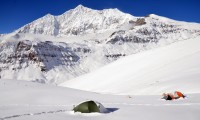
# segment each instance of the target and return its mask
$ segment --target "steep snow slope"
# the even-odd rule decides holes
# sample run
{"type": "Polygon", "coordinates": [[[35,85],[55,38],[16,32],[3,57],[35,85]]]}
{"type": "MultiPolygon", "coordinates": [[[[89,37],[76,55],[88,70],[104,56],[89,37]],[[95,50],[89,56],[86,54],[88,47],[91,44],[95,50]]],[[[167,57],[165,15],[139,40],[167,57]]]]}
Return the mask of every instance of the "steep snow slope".
{"type": "Polygon", "coordinates": [[[200,94],[187,94],[187,99],[181,99],[172,101],[168,101],[162,100],[160,95],[154,96],[120,96],[100,94],[81,91],[67,88],[63,88],[47,85],[30,82],[21,81],[13,80],[0,80],[0,97],[1,95],[0,104],[0,120],[84,120],[89,120],[93,119],[98,120],[128,120],[132,119],[143,120],[155,120],[159,119],[166,120],[175,120],[179,119],[184,120],[199,120],[200,116],[199,114],[200,110],[200,94]],[[109,109],[110,113],[104,114],[94,113],[88,114],[74,113],[70,110],[74,107],[72,106],[86,100],[93,100],[101,102],[105,107],[109,109]]]}
{"type": "Polygon", "coordinates": [[[188,40],[175,43],[168,46],[158,48],[147,51],[133,55],[128,56],[110,64],[106,66],[95,71],[72,80],[66,82],[60,85],[62,86],[79,89],[83,90],[92,91],[103,93],[128,94],[160,94],[164,92],[178,90],[183,91],[189,93],[200,93],[200,79],[199,81],[200,75],[200,61],[199,63],[200,55],[200,37],[188,40]]]}

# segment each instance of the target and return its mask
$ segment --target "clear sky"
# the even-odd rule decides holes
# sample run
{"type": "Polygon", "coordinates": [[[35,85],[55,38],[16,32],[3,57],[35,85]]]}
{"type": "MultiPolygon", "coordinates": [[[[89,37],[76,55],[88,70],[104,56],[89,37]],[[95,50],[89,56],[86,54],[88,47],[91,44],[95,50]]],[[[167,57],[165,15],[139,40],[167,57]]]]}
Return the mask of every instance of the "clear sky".
{"type": "Polygon", "coordinates": [[[3,33],[8,33],[13,31],[28,23],[32,22],[32,21],[41,17],[48,13],[55,15],[59,15],[70,9],[74,8],[78,5],[81,4],[84,6],[94,9],[117,8],[122,11],[128,13],[129,13],[135,16],[145,16],[145,15],[153,13],[158,15],[163,16],[177,20],[200,23],[200,0],[0,0],[0,34],[3,33]]]}

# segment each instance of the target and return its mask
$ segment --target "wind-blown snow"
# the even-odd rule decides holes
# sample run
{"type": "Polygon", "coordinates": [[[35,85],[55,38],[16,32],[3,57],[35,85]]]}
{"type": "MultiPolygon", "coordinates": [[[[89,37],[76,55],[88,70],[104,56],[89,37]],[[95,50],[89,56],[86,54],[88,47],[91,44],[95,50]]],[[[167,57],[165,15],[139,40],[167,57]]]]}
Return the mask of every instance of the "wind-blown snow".
{"type": "Polygon", "coordinates": [[[200,86],[200,61],[199,63],[200,55],[200,37],[180,42],[175,43],[168,46],[157,48],[133,55],[128,56],[110,64],[106,66],[95,71],[72,80],[66,82],[60,85],[63,86],[84,90],[98,92],[103,93],[126,94],[144,94],[148,95],[153,94],[162,94],[163,92],[179,90],[181,91],[185,91],[188,93],[199,93],[200,89],[199,84],[200,86]]]}

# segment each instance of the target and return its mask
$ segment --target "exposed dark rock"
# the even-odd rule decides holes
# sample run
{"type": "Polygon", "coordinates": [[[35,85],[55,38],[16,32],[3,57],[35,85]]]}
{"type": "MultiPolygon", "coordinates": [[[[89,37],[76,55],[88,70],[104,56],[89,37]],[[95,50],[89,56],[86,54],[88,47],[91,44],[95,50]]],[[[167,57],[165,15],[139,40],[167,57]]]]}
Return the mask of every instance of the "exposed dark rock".
{"type": "MultiPolygon", "coordinates": [[[[51,69],[55,66],[64,65],[69,65],[67,64],[73,65],[74,62],[78,62],[79,58],[80,59],[78,55],[76,55],[74,51],[70,50],[70,49],[65,43],[63,46],[55,45],[51,42],[50,41],[42,42],[34,42],[26,40],[22,41],[21,41],[16,44],[16,49],[13,53],[6,55],[8,54],[3,55],[3,54],[0,55],[5,57],[0,57],[0,61],[3,63],[7,64],[8,66],[14,64],[19,63],[19,65],[15,65],[15,67],[11,69],[15,70],[22,67],[18,67],[21,66],[23,64],[34,64],[41,67],[41,71],[47,71],[51,69]]],[[[85,53],[90,52],[90,49],[82,49],[82,51],[81,52],[85,53]]],[[[0,69],[4,69],[2,66],[0,69]]],[[[14,43],[13,45],[10,46],[14,46],[14,43]]]]}
{"type": "Polygon", "coordinates": [[[124,56],[126,56],[126,54],[110,54],[108,55],[104,55],[108,58],[118,58],[124,56]]]}
{"type": "Polygon", "coordinates": [[[140,26],[146,24],[145,19],[144,18],[140,18],[138,19],[136,20],[138,21],[129,21],[129,24],[131,22],[136,26],[140,26]]]}

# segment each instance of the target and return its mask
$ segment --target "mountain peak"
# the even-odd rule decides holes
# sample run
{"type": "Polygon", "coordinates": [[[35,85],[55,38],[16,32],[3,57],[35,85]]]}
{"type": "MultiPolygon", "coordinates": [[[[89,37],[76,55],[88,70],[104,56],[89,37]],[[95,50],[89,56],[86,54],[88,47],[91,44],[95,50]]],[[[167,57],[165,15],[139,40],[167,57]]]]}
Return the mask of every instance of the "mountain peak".
{"type": "Polygon", "coordinates": [[[78,6],[73,9],[75,10],[87,10],[91,8],[88,8],[80,4],[79,6],[78,4],[78,6]]]}
{"type": "Polygon", "coordinates": [[[83,8],[85,7],[81,4],[80,4],[75,8],[83,8]]]}
{"type": "Polygon", "coordinates": [[[47,17],[53,17],[55,16],[49,13],[44,16],[42,16],[46,18],[47,17]]]}
{"type": "Polygon", "coordinates": [[[41,18],[27,25],[26,25],[18,30],[19,33],[26,33],[41,34],[57,36],[64,36],[77,35],[93,33],[98,33],[106,31],[120,28],[128,23],[129,19],[130,20],[136,19],[132,16],[122,12],[117,9],[94,10],[90,8],[85,7],[82,5],[78,5],[78,6],[71,10],[67,11],[63,14],[58,16],[54,16],[50,14],[48,14],[41,18]]]}
{"type": "MultiPolygon", "coordinates": [[[[130,25],[129,23],[136,23],[140,25],[143,25],[145,20],[140,20],[139,18],[141,17],[135,17],[129,14],[124,13],[117,9],[117,8],[98,10],[94,10],[90,8],[88,8],[82,5],[78,5],[78,6],[71,10],[67,11],[61,15],[55,16],[48,14],[43,17],[28,24],[24,26],[17,30],[18,33],[23,33],[40,34],[58,36],[69,36],[80,35],[97,33],[101,33],[107,31],[118,29],[126,29],[126,30],[134,27],[133,24],[130,25]]],[[[147,18],[146,22],[156,22],[160,24],[164,22],[168,23],[172,22],[171,20],[154,14],[150,14],[147,18]]],[[[174,22],[173,25],[175,24],[174,22]]]]}

